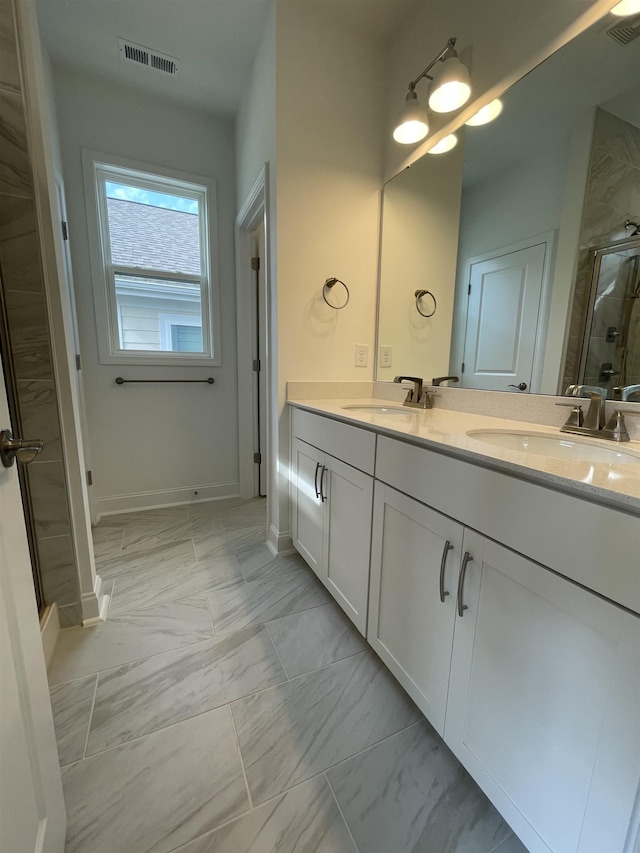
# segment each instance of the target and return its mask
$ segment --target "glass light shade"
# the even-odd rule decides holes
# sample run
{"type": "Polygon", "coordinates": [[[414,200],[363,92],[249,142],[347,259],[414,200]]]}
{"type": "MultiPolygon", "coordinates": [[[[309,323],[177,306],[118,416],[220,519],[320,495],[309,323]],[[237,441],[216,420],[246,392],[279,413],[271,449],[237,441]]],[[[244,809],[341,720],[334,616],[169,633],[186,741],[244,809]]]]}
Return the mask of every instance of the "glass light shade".
{"type": "Polygon", "coordinates": [[[618,16],[625,16],[635,14],[640,12],[640,0],[622,0],[610,10],[611,14],[618,16]]]}
{"type": "Polygon", "coordinates": [[[440,154],[452,150],[457,144],[457,136],[454,134],[449,134],[428,151],[429,154],[440,154]]]}
{"type": "Polygon", "coordinates": [[[486,124],[498,117],[502,111],[503,105],[499,99],[495,99],[495,100],[486,105],[465,122],[466,125],[471,126],[478,126],[486,124]]]}
{"type": "Polygon", "coordinates": [[[442,62],[442,67],[435,77],[429,97],[429,107],[436,112],[445,113],[453,111],[464,105],[471,95],[470,79],[468,70],[457,57],[452,57],[442,62]]]}
{"type": "Polygon", "coordinates": [[[423,139],[427,136],[429,129],[427,118],[426,109],[421,106],[414,92],[409,92],[397,126],[393,132],[393,136],[394,140],[402,144],[411,144],[419,141],[423,139]]]}

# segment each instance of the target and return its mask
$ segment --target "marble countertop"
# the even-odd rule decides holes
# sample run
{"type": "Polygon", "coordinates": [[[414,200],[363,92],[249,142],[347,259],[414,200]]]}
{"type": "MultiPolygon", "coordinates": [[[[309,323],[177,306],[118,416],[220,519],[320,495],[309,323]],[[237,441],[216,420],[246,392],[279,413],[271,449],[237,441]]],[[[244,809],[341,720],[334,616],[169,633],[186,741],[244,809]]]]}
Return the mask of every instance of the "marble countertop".
{"type": "Polygon", "coordinates": [[[494,446],[468,435],[469,430],[487,430],[560,436],[557,427],[443,409],[419,410],[405,407],[402,411],[382,414],[343,408],[347,406],[388,406],[402,408],[397,402],[371,398],[344,399],[289,400],[290,405],[359,426],[394,438],[401,439],[518,477],[640,515],[640,441],[634,440],[620,444],[610,441],[571,435],[562,436],[568,440],[618,450],[638,457],[638,463],[608,463],[563,459],[494,446]]]}

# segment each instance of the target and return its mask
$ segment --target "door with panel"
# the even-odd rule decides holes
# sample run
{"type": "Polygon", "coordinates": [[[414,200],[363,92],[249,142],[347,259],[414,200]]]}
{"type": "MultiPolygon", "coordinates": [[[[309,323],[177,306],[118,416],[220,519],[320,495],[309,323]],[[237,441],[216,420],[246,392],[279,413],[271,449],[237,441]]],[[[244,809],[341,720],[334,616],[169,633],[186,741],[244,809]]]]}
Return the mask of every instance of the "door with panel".
{"type": "Polygon", "coordinates": [[[503,546],[466,529],[464,543],[467,571],[461,579],[444,739],[531,851],[627,850],[625,836],[634,807],[640,763],[640,728],[638,724],[640,619],[503,546]]]}
{"type": "Polygon", "coordinates": [[[444,732],[447,693],[455,620],[455,602],[463,535],[462,525],[376,480],[374,503],[368,641],[398,679],[440,735],[444,732]]]}
{"type": "MultiPolygon", "coordinates": [[[[0,806],[0,850],[10,853],[60,853],[64,848],[66,817],[38,615],[16,468],[15,464],[8,468],[0,465],[0,806]]],[[[9,429],[9,416],[2,367],[0,362],[0,429],[9,429]]]]}
{"type": "Polygon", "coordinates": [[[292,511],[292,537],[294,545],[317,576],[322,576],[324,525],[324,497],[321,491],[321,480],[324,470],[325,454],[313,446],[295,437],[292,443],[293,490],[292,511]]]}
{"type": "Polygon", "coordinates": [[[325,462],[326,471],[321,476],[321,493],[325,500],[324,553],[323,581],[331,593],[362,634],[366,636],[371,532],[371,517],[373,497],[373,478],[335,458],[327,455],[325,462]]]}
{"type": "Polygon", "coordinates": [[[470,264],[469,287],[462,375],[462,387],[507,391],[511,386],[522,391],[530,390],[533,376],[546,257],[548,252],[547,243],[543,242],[524,249],[501,254],[470,264]]]}

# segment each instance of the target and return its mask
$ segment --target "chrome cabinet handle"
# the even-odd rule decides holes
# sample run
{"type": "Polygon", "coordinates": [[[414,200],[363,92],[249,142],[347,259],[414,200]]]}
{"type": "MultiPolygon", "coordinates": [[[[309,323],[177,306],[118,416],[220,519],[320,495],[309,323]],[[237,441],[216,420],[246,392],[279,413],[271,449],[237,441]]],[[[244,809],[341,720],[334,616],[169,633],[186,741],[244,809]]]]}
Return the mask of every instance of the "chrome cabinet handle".
{"type": "Polygon", "coordinates": [[[463,618],[463,611],[469,608],[465,605],[463,605],[463,591],[464,581],[468,564],[474,559],[467,550],[464,555],[460,572],[458,587],[457,598],[458,615],[463,618]]]}
{"type": "Polygon", "coordinates": [[[446,540],[443,550],[440,569],[439,586],[440,598],[441,602],[445,602],[445,597],[449,595],[449,592],[444,590],[444,575],[448,551],[453,549],[454,546],[451,544],[449,540],[446,540]]]}
{"type": "Polygon", "coordinates": [[[320,468],[321,467],[319,462],[317,462],[316,467],[314,479],[314,485],[316,498],[320,498],[321,496],[320,492],[318,488],[318,472],[320,468]]]}
{"type": "Polygon", "coordinates": [[[322,471],[320,481],[320,498],[323,503],[327,501],[327,496],[324,492],[323,485],[324,487],[324,482],[325,474],[327,470],[326,466],[322,466],[322,471]]]}
{"type": "Polygon", "coordinates": [[[0,432],[0,459],[3,466],[7,468],[12,467],[16,458],[23,464],[27,464],[33,461],[42,450],[44,446],[44,441],[35,439],[14,439],[10,429],[5,429],[0,432]]]}

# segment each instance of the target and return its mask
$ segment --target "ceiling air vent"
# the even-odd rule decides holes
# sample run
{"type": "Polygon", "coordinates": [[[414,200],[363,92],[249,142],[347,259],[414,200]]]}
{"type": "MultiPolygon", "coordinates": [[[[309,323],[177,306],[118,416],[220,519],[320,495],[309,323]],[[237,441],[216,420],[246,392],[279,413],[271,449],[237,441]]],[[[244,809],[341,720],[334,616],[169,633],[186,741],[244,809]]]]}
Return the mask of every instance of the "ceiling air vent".
{"type": "Polygon", "coordinates": [[[177,73],[178,69],[179,60],[175,58],[138,44],[118,38],[118,44],[121,61],[129,62],[148,67],[148,68],[173,75],[177,73]]]}
{"type": "Polygon", "coordinates": [[[622,46],[626,46],[636,38],[640,36],[640,13],[630,18],[624,19],[607,30],[607,34],[613,38],[616,42],[622,46]]]}

